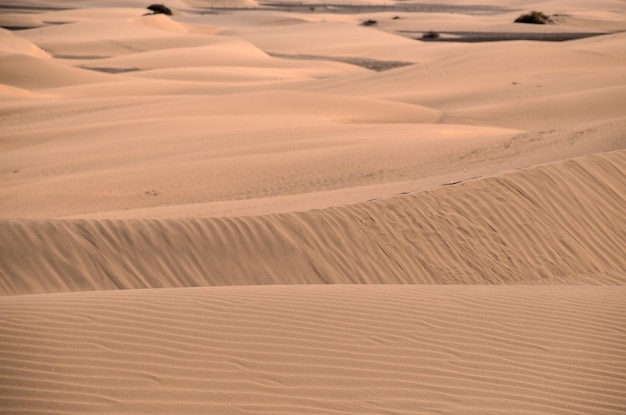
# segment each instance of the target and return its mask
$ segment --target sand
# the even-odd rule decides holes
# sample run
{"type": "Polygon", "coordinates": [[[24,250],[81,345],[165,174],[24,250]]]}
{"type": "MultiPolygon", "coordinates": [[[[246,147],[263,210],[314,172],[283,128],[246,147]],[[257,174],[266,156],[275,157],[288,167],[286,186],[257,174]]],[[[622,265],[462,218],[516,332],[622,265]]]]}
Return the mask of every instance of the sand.
{"type": "Polygon", "coordinates": [[[0,413],[108,414],[171,413],[258,414],[618,414],[626,412],[626,336],[623,329],[626,318],[626,4],[617,0],[478,3],[467,0],[449,0],[435,4],[398,2],[298,3],[180,0],[167,3],[175,15],[147,15],[144,2],[55,1],[6,1],[0,8],[0,165],[0,413]],[[534,9],[554,15],[554,23],[543,26],[511,23],[518,15],[534,9]],[[439,40],[420,39],[429,29],[440,32],[439,40]]]}

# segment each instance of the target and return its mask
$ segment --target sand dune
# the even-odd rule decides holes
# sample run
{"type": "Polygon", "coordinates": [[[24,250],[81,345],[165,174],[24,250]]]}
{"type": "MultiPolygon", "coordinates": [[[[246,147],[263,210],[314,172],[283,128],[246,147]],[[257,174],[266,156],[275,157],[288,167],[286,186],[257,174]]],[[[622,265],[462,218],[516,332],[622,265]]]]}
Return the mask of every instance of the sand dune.
{"type": "Polygon", "coordinates": [[[56,63],[49,60],[43,61],[24,54],[6,54],[0,55],[1,75],[4,82],[8,85],[27,89],[40,90],[62,86],[90,83],[112,81],[107,75],[85,70],[70,68],[56,63]],[[47,76],[42,76],[43,72],[47,76]]]}
{"type": "Polygon", "coordinates": [[[175,15],[146,15],[146,2],[5,0],[0,7],[0,144],[0,412],[10,414],[243,414],[626,414],[626,338],[623,328],[626,315],[626,140],[625,83],[626,4],[620,0],[505,1],[496,5],[467,0],[423,3],[375,1],[279,3],[250,0],[167,0],[175,15]],[[549,25],[516,24],[512,20],[533,8],[554,15],[549,25]],[[440,40],[422,40],[423,32],[439,31],[440,40]]]}
{"type": "Polygon", "coordinates": [[[269,216],[215,219],[143,220],[3,220],[0,251],[5,260],[0,268],[2,294],[17,294],[114,289],[234,285],[327,283],[530,284],[623,284],[626,267],[623,251],[626,226],[623,213],[625,188],[626,152],[621,151],[526,170],[512,174],[443,187],[436,191],[405,195],[339,208],[269,216]]]}
{"type": "Polygon", "coordinates": [[[50,56],[43,50],[31,42],[18,36],[14,35],[9,31],[4,29],[0,29],[0,38],[2,42],[0,46],[0,52],[4,54],[11,53],[23,54],[41,58],[46,58],[50,56]]]}
{"type": "Polygon", "coordinates": [[[105,413],[126,414],[149,413],[287,413],[291,414],[366,413],[452,413],[619,414],[626,409],[624,367],[624,287],[598,287],[368,286],[290,286],[144,290],[7,297],[0,300],[2,405],[8,413],[105,413]]]}
{"type": "Polygon", "coordinates": [[[559,128],[601,120],[613,120],[623,117],[622,103],[626,101],[626,87],[611,87],[586,90],[580,92],[555,95],[548,97],[522,99],[506,104],[492,104],[455,111],[449,113],[457,122],[461,119],[470,119],[475,122],[481,122],[492,125],[504,125],[515,128],[523,128],[529,124],[538,129],[559,128]],[[560,113],[549,119],[538,118],[533,111],[548,111],[554,107],[564,109],[560,113]]]}

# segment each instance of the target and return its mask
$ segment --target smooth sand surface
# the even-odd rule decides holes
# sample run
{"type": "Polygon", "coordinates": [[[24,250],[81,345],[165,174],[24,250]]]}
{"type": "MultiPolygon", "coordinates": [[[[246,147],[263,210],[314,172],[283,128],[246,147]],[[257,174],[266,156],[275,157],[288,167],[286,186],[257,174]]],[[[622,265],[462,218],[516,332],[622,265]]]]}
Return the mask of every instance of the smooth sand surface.
{"type": "Polygon", "coordinates": [[[0,51],[0,412],[10,414],[246,414],[622,414],[626,412],[626,214],[626,4],[619,0],[526,2],[507,0],[497,6],[466,0],[431,3],[377,2],[267,4],[250,1],[167,1],[175,15],[147,15],[143,1],[7,1],[0,8],[0,51]],[[518,15],[534,9],[554,15],[554,23],[543,26],[511,23],[518,15]],[[439,30],[440,41],[421,41],[422,32],[439,30]],[[564,42],[546,41],[573,36],[581,38],[564,42]]]}

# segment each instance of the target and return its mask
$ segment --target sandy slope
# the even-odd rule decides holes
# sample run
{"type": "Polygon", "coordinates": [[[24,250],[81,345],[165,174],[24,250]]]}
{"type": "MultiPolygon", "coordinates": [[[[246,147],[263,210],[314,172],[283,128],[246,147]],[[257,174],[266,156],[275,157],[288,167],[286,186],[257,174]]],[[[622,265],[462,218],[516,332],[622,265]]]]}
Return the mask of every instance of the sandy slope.
{"type": "Polygon", "coordinates": [[[516,173],[444,187],[432,192],[410,194],[343,207],[305,212],[255,217],[164,220],[56,220],[6,219],[0,222],[0,255],[9,259],[0,265],[0,289],[3,294],[20,294],[88,290],[229,285],[331,283],[529,284],[624,284],[626,275],[626,222],[623,212],[626,190],[626,150],[524,170],[516,173]]]}
{"type": "Polygon", "coordinates": [[[168,413],[367,414],[617,414],[626,412],[625,388],[626,207],[626,70],[626,4],[618,0],[504,1],[495,6],[468,0],[451,0],[433,5],[353,0],[350,5],[309,3],[260,11],[255,0],[212,0],[215,11],[203,0],[168,0],[175,16],[145,16],[145,2],[5,0],[0,7],[0,25],[25,30],[0,30],[0,413],[111,414],[168,413]],[[438,30],[446,40],[488,33],[492,38],[607,33],[569,42],[424,42],[417,40],[426,30],[438,30]],[[512,19],[533,8],[557,14],[553,26],[516,25],[512,19]],[[366,18],[379,22],[374,28],[360,25],[366,18]]]}
{"type": "Polygon", "coordinates": [[[305,414],[446,413],[621,414],[626,407],[623,391],[626,385],[623,324],[625,287],[368,286],[309,286],[235,287],[118,291],[7,297],[0,301],[1,337],[2,409],[8,413],[202,414],[207,413],[305,414]]]}
{"type": "MultiPolygon", "coordinates": [[[[527,166],[623,148],[624,111],[623,33],[569,42],[422,43],[397,34],[413,24],[419,13],[392,21],[390,11],[380,14],[381,29],[358,26],[363,14],[302,14],[279,11],[227,13],[200,16],[185,8],[173,19],[166,16],[142,16],[139,9],[88,9],[42,13],[42,21],[72,22],[3,34],[0,73],[5,84],[0,105],[0,174],[3,217],[171,217],[258,214],[322,208],[415,190],[527,166]],[[365,59],[413,64],[378,73],[358,65],[365,59]],[[516,135],[520,139],[514,148],[506,144],[516,135]]],[[[464,30],[519,30],[509,20],[517,11],[491,15],[436,14],[464,30]]],[[[586,16],[594,21],[614,21],[616,10],[601,16],[586,16]]],[[[523,30],[574,30],[565,23],[544,28],[523,30]]]]}

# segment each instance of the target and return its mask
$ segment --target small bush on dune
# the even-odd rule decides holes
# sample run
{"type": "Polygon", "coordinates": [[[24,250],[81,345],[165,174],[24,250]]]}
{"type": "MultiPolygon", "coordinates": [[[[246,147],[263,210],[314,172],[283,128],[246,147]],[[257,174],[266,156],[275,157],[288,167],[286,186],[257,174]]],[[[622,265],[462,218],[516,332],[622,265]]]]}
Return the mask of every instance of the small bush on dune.
{"type": "Polygon", "coordinates": [[[361,23],[364,26],[373,26],[377,25],[377,22],[378,21],[369,19],[361,23]]]}
{"type": "Polygon", "coordinates": [[[527,14],[524,14],[515,19],[515,23],[543,24],[548,24],[546,23],[551,22],[551,17],[539,11],[533,11],[527,14]]]}
{"type": "Polygon", "coordinates": [[[154,13],[151,14],[164,14],[172,16],[171,15],[173,14],[171,10],[171,9],[162,4],[153,4],[149,6],[146,8],[154,13]]]}
{"type": "Polygon", "coordinates": [[[425,39],[437,39],[441,36],[440,35],[438,32],[430,30],[430,31],[423,33],[422,38],[425,39]]]}

